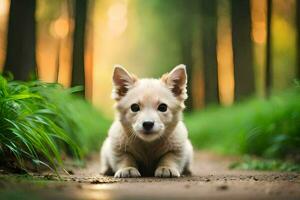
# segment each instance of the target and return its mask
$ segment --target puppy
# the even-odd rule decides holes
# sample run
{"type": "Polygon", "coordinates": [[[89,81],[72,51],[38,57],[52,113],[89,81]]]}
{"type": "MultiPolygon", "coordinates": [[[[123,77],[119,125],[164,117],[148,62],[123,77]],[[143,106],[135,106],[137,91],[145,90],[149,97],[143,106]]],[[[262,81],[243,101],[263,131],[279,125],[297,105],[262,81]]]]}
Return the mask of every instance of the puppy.
{"type": "Polygon", "coordinates": [[[105,175],[113,175],[118,178],[147,176],[164,177],[180,177],[181,174],[190,174],[190,168],[192,161],[193,153],[193,149],[188,137],[188,132],[182,120],[182,114],[184,107],[184,102],[187,98],[186,86],[187,82],[187,77],[185,65],[179,65],[170,72],[164,75],[159,79],[139,79],[135,76],[129,73],[122,66],[115,66],[113,74],[113,82],[114,86],[113,93],[113,97],[116,101],[117,114],[116,119],[111,126],[108,136],[104,142],[101,151],[101,173],[105,175]]]}

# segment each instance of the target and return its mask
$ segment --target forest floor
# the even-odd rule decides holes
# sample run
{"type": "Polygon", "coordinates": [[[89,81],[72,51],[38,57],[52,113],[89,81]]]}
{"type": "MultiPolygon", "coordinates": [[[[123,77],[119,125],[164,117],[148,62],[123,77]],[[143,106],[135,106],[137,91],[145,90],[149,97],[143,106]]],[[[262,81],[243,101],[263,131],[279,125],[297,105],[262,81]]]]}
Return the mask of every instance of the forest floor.
{"type": "Polygon", "coordinates": [[[146,178],[116,179],[99,175],[99,162],[97,156],[89,161],[86,168],[79,169],[72,167],[68,168],[70,175],[62,175],[62,180],[58,180],[53,174],[35,174],[26,178],[19,176],[8,174],[0,170],[0,199],[90,199],[157,199],[252,199],[300,199],[300,173],[244,171],[238,170],[229,170],[228,167],[236,158],[220,156],[205,152],[197,152],[195,156],[195,162],[193,168],[194,176],[167,179],[155,178],[146,178]]]}

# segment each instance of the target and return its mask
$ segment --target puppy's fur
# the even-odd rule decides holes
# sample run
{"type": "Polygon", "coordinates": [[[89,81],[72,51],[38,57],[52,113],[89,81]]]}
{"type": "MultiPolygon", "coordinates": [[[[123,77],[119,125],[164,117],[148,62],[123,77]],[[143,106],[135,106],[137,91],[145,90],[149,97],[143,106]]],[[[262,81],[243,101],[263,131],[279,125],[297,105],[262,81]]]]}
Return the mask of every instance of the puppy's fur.
{"type": "Polygon", "coordinates": [[[129,73],[122,66],[116,66],[114,70],[113,77],[114,88],[113,93],[113,97],[116,101],[117,116],[109,131],[108,136],[103,144],[101,151],[101,173],[107,175],[114,175],[116,177],[134,177],[145,176],[168,177],[178,177],[182,174],[190,174],[190,167],[193,155],[193,149],[188,137],[188,132],[182,120],[182,112],[184,108],[184,101],[187,97],[186,90],[187,77],[186,73],[186,69],[184,65],[179,65],[170,72],[164,75],[159,79],[139,79],[135,76],[129,73]],[[150,131],[145,129],[144,122],[151,122],[153,126],[150,131]]]}

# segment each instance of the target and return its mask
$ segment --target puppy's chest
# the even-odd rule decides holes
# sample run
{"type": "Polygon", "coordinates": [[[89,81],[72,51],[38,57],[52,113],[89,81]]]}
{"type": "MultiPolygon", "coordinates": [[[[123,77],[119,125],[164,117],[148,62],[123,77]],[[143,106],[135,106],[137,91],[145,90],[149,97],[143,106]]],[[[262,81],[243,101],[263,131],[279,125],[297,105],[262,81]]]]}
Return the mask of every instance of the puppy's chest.
{"type": "Polygon", "coordinates": [[[135,144],[136,145],[131,145],[129,149],[128,147],[128,152],[133,156],[138,166],[138,168],[140,172],[143,176],[153,176],[156,168],[161,157],[169,151],[169,148],[161,146],[150,146],[138,144],[137,145],[135,144]]]}
{"type": "Polygon", "coordinates": [[[144,163],[146,165],[154,165],[159,161],[162,156],[171,151],[173,151],[180,147],[179,146],[168,141],[161,142],[155,143],[154,144],[150,144],[135,142],[130,145],[129,146],[128,150],[138,162],[144,163]]]}

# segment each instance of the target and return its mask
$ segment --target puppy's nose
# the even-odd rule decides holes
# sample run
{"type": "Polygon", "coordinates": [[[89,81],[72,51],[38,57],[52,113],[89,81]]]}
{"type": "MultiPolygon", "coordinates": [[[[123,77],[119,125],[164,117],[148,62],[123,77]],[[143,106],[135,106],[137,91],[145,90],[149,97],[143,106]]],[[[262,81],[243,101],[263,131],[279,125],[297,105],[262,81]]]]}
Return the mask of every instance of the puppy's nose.
{"type": "Polygon", "coordinates": [[[145,121],[144,123],[143,121],[143,126],[144,130],[149,131],[153,128],[154,124],[154,122],[152,121],[145,121]]]}

